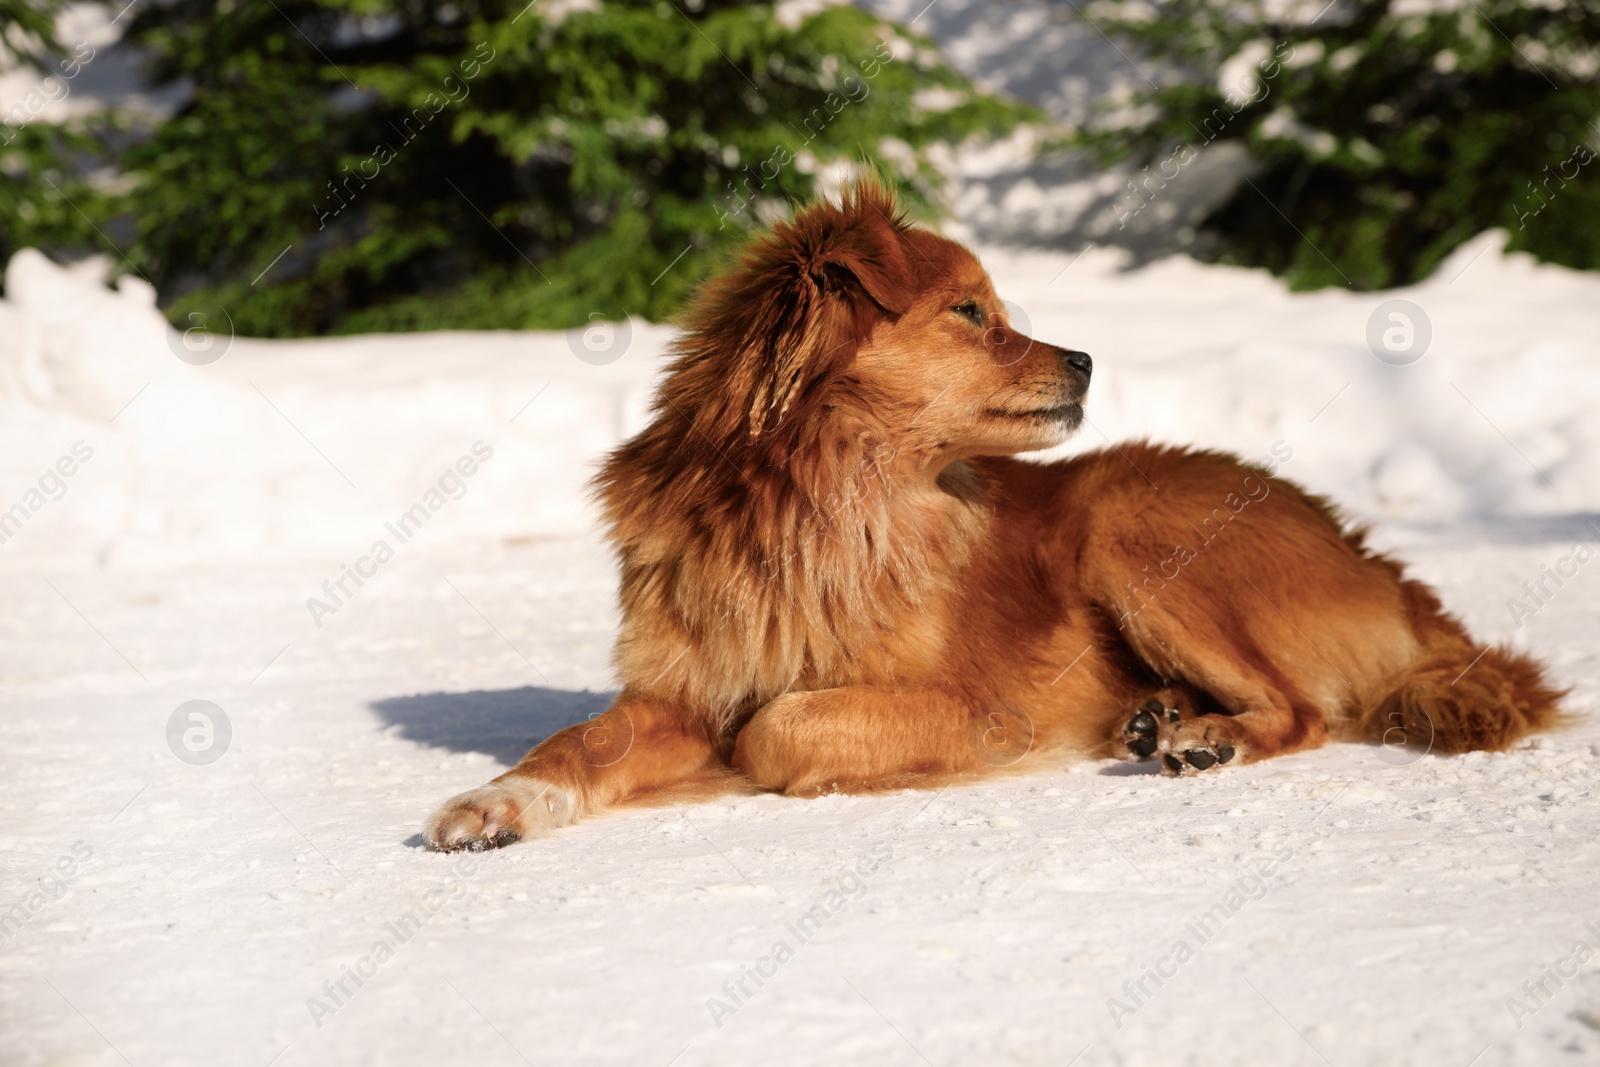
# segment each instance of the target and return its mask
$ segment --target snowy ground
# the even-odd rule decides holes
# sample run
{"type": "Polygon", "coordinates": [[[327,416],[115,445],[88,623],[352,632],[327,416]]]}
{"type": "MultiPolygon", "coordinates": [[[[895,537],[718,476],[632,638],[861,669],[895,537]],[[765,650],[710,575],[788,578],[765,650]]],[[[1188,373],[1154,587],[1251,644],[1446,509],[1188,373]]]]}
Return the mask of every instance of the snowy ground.
{"type": "MultiPolygon", "coordinates": [[[[1292,296],[1265,275],[1171,260],[1133,272],[1112,248],[983,247],[1001,289],[1038,336],[1091,351],[1098,363],[1082,448],[1141,435],[1262,454],[1292,448],[1282,473],[1337,497],[1444,594],[1481,637],[1534,649],[1573,690],[1574,727],[1502,755],[1389,762],[1380,748],[1343,746],[1177,782],[1115,764],[1044,765],[1007,782],[874,798],[744,798],[616,815],[501,852],[467,859],[423,852],[415,834],[433,805],[495,774],[539,738],[604,706],[615,580],[580,490],[596,456],[636,428],[669,332],[637,322],[606,364],[565,334],[447,334],[280,344],[235,340],[210,364],[165,326],[137,280],[114,292],[25,252],[10,263],[0,320],[0,802],[0,1059],[9,1064],[884,1064],[1548,1065],[1600,1058],[1600,811],[1593,788],[1600,761],[1600,563],[1585,562],[1600,536],[1600,280],[1502,255],[1488,234],[1407,292],[1292,296]],[[317,620],[307,605],[383,539],[395,556],[317,620]],[[180,705],[213,702],[212,763],[187,763],[180,705]],[[403,543],[387,525],[421,502],[428,521],[403,543]]],[[[989,19],[969,0],[944,0],[926,19],[965,66],[1068,111],[1082,94],[1048,65],[1058,52],[1095,80],[1115,75],[1025,3],[989,19]]],[[[987,159],[956,200],[972,234],[1002,237],[1094,191],[1058,191],[987,159]]]]}
{"type": "Polygon", "coordinates": [[[585,468],[635,423],[667,333],[641,324],[614,364],[580,362],[563,335],[445,335],[273,345],[237,340],[215,364],[186,365],[136,283],[116,294],[27,254],[13,262],[0,318],[2,507],[13,504],[80,440],[93,451],[0,548],[5,811],[0,1003],[9,1061],[28,1064],[403,1063],[995,1063],[1145,1063],[1546,1064],[1600,1055],[1600,987],[1591,965],[1536,1000],[1521,988],[1600,939],[1595,625],[1600,619],[1600,568],[1584,568],[1537,606],[1522,588],[1596,535],[1600,280],[1501,257],[1491,236],[1406,294],[1290,296],[1262,275],[1177,262],[1123,274],[1113,253],[986,252],[1038,334],[1091,350],[1099,368],[1083,445],[1144,433],[1264,454],[1280,440],[1295,450],[1284,472],[1351,502],[1483,635],[1535,648],[1575,690],[1576,727],[1503,755],[1386,763],[1381,749],[1342,745],[1205,779],[1178,782],[1093,762],[945,793],[794,801],[767,796],[626,813],[473,861],[422,852],[414,835],[433,804],[496,773],[537,737],[601,708],[614,618],[612,572],[578,493],[585,468]],[[1433,341],[1418,363],[1391,367],[1367,347],[1367,318],[1392,297],[1426,309],[1433,341]],[[176,759],[167,723],[191,699],[223,708],[232,740],[209,766],[176,759]],[[479,440],[494,451],[405,545],[386,530],[479,440]],[[318,627],[305,603],[382,537],[397,554],[318,627]],[[827,921],[803,942],[788,925],[819,904],[827,921]]]}

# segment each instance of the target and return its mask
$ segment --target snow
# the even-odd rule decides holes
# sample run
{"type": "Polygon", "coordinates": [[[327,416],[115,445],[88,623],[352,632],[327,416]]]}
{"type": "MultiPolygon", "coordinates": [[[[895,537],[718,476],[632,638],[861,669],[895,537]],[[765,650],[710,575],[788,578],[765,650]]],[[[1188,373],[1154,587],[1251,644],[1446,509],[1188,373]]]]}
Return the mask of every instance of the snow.
{"type": "MultiPolygon", "coordinates": [[[[219,336],[208,354],[186,349],[137,278],[105,289],[102,260],[61,269],[31,251],[12,258],[0,307],[0,513],[21,503],[27,518],[0,543],[0,713],[6,736],[0,788],[0,1034],[7,1064],[785,1064],[844,1063],[1550,1065],[1600,1056],[1597,667],[1600,563],[1574,561],[1600,539],[1600,279],[1501,254],[1502,234],[1483,235],[1422,284],[1399,292],[1291,294],[1267,275],[1173,258],[1140,268],[1107,244],[994,243],[1085,193],[1040,179],[964,232],[1036,335],[1096,356],[1088,426],[1069,450],[1143,435],[1263,456],[1287,446],[1283,473],[1338,499],[1445,596],[1481,637],[1535,650],[1572,692],[1573,726],[1501,754],[1391,762],[1378,747],[1342,745],[1180,782],[1120,764],[1085,762],[938,792],[798,801],[764,795],[618,813],[499,853],[453,858],[420,850],[416,831],[435,804],[498,773],[539,737],[605,706],[616,580],[581,487],[598,456],[637,428],[671,330],[636,321],[610,363],[578,334],[459,333],[275,343],[219,336]],[[213,763],[184,761],[177,708],[198,699],[220,707],[232,737],[213,763]],[[1432,336],[1420,359],[1368,344],[1399,324],[1379,308],[1400,299],[1421,310],[1432,336]],[[328,615],[307,608],[382,539],[394,553],[328,615]],[[389,527],[420,502],[427,520],[403,541],[389,527]]],[[[1027,10],[986,31],[973,6],[946,0],[926,16],[978,36],[972,62],[1007,54],[996,42],[1027,10]]],[[[987,177],[976,172],[954,202],[981,200],[987,177]]]]}
{"type": "Polygon", "coordinates": [[[0,54],[0,119],[14,126],[35,122],[59,123],[85,117],[108,105],[116,108],[125,118],[136,119],[171,116],[188,96],[187,86],[152,90],[143,84],[144,55],[129,46],[116,47],[132,18],[128,16],[131,2],[119,12],[103,4],[76,0],[62,5],[55,26],[62,53],[47,60],[41,69],[18,63],[8,54],[0,54]]]}

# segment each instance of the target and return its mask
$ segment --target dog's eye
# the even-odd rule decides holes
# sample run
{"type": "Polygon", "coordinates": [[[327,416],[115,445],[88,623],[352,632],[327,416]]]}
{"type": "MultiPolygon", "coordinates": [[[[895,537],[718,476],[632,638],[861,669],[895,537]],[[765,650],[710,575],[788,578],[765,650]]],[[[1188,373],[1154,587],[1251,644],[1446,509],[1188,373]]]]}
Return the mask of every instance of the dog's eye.
{"type": "Polygon", "coordinates": [[[974,301],[970,300],[951,307],[952,311],[965,317],[974,323],[981,326],[984,320],[984,313],[981,307],[974,301]]]}

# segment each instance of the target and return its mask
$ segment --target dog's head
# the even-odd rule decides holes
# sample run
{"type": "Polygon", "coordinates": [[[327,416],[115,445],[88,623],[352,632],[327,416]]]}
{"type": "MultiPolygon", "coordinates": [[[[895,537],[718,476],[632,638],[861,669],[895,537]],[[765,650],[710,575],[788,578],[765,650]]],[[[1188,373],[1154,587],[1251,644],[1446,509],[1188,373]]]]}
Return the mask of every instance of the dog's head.
{"type": "Polygon", "coordinates": [[[822,413],[843,414],[899,452],[912,451],[940,460],[1031,451],[1061,443],[1079,424],[1092,366],[1088,355],[1034,340],[1017,332],[978,259],[963,246],[908,224],[888,193],[874,183],[860,183],[839,202],[810,205],[752,245],[733,269],[708,283],[689,315],[682,359],[663,396],[676,407],[687,404],[702,417],[695,422],[730,448],[757,445],[787,452],[822,413]]]}

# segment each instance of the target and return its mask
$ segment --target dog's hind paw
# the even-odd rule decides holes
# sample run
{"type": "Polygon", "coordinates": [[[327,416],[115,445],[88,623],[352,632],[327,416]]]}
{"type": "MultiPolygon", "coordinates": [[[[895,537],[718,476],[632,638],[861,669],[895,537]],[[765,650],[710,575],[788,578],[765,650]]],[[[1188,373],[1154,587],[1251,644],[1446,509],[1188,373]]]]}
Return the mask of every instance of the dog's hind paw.
{"type": "Polygon", "coordinates": [[[1244,750],[1238,738],[1234,737],[1234,723],[1228,716],[1208,715],[1178,723],[1159,743],[1163,773],[1173,776],[1187,776],[1216,771],[1225,765],[1241,760],[1244,750]]]}
{"type": "Polygon", "coordinates": [[[1183,686],[1169,686],[1152,694],[1139,705],[1133,715],[1124,725],[1118,738],[1123,748],[1122,758],[1138,761],[1151,758],[1159,751],[1166,751],[1163,742],[1180,723],[1202,714],[1199,696],[1183,686]]]}
{"type": "Polygon", "coordinates": [[[1127,759],[1138,761],[1159,757],[1163,773],[1184,776],[1215,770],[1237,759],[1242,749],[1230,716],[1218,712],[1203,694],[1180,685],[1164,688],[1143,701],[1122,728],[1118,739],[1127,759]]]}
{"type": "Polygon", "coordinates": [[[1200,745],[1173,753],[1163,753],[1162,760],[1164,773],[1174,776],[1192,775],[1217,768],[1233,760],[1237,752],[1236,746],[1226,742],[1219,742],[1216,746],[1200,745]]]}
{"type": "Polygon", "coordinates": [[[1132,759],[1141,760],[1150,758],[1157,751],[1160,720],[1165,711],[1160,701],[1153,700],[1146,703],[1123,728],[1121,739],[1132,759]]]}

